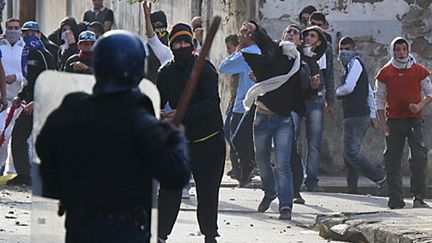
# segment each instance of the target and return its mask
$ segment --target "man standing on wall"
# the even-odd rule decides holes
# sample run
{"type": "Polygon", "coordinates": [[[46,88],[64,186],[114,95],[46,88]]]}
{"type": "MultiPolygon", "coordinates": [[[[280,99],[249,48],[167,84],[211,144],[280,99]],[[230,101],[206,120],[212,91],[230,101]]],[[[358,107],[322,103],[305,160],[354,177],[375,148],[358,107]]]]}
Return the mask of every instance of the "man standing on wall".
{"type": "Polygon", "coordinates": [[[92,0],[93,4],[93,9],[88,10],[84,13],[83,20],[84,21],[90,23],[97,21],[103,24],[105,32],[111,30],[114,22],[114,14],[112,10],[108,8],[106,8],[103,4],[103,0],[92,0]]]}

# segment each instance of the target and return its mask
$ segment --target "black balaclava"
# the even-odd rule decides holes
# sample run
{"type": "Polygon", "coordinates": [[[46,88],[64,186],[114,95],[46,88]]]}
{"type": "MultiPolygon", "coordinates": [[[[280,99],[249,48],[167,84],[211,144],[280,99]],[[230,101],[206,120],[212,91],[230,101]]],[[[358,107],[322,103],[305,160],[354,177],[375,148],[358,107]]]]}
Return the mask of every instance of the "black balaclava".
{"type": "Polygon", "coordinates": [[[169,41],[168,37],[169,33],[167,30],[167,20],[166,16],[164,12],[160,10],[160,11],[153,12],[150,16],[150,17],[152,24],[159,21],[160,22],[162,23],[162,26],[158,27],[153,26],[155,32],[159,39],[163,44],[168,46],[168,41],[169,41]]]}
{"type": "Polygon", "coordinates": [[[170,47],[173,53],[175,61],[180,63],[184,63],[186,62],[193,57],[193,52],[194,48],[193,43],[193,36],[191,27],[187,24],[183,23],[178,23],[173,26],[173,27],[169,35],[169,41],[170,47]],[[191,45],[188,47],[184,47],[174,50],[172,48],[173,44],[177,41],[179,41],[182,40],[189,42],[191,45]]]}

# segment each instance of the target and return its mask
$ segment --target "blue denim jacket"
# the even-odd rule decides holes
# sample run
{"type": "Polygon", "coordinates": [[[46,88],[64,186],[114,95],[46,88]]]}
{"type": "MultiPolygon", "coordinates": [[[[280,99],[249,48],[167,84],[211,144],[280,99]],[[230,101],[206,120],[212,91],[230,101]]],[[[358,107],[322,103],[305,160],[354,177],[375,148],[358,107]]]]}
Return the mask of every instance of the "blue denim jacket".
{"type": "Polygon", "coordinates": [[[234,105],[233,112],[240,113],[244,113],[245,109],[243,105],[243,101],[249,88],[253,86],[254,82],[249,78],[249,73],[251,69],[243,57],[242,52],[257,54],[261,54],[261,50],[258,46],[254,44],[244,48],[239,52],[235,52],[230,55],[221,62],[219,69],[219,73],[230,74],[239,74],[239,84],[237,90],[236,97],[234,105]]]}

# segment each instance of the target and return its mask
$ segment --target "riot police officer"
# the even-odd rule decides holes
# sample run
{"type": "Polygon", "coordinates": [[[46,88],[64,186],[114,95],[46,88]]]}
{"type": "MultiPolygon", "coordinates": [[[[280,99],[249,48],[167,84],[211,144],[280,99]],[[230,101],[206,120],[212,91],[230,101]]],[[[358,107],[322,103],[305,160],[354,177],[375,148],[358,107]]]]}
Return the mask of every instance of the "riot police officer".
{"type": "Polygon", "coordinates": [[[40,167],[43,191],[43,196],[59,199],[66,214],[66,243],[98,242],[149,242],[149,231],[152,178],[156,178],[163,187],[178,191],[188,182],[190,175],[185,149],[185,139],[182,130],[168,122],[158,121],[154,116],[151,100],[138,90],[138,85],[145,74],[144,68],[146,55],[145,44],[138,36],[126,31],[117,30],[108,32],[95,42],[93,64],[96,81],[92,95],[84,93],[73,93],[66,96],[59,107],[50,115],[37,138],[36,149],[41,161],[40,167]]]}

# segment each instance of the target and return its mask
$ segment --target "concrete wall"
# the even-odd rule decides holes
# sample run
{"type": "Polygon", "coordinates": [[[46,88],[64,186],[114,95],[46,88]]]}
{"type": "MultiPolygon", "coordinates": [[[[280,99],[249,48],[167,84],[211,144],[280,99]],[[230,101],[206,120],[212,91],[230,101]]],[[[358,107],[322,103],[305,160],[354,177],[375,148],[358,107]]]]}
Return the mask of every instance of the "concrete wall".
{"type": "MultiPolygon", "coordinates": [[[[200,0],[156,0],[153,9],[157,10],[161,9],[165,11],[170,25],[178,21],[189,22],[191,18],[201,12],[206,22],[217,14],[222,16],[223,22],[215,38],[210,57],[216,67],[226,54],[224,43],[224,37],[232,33],[237,33],[241,23],[249,19],[255,19],[266,28],[273,38],[279,39],[283,30],[287,24],[298,22],[298,14],[303,7],[312,4],[327,15],[330,25],[329,33],[333,36],[334,50],[339,38],[345,35],[349,35],[355,38],[359,48],[363,53],[363,59],[370,75],[371,81],[381,66],[389,60],[387,48],[390,41],[395,37],[401,35],[406,37],[414,44],[412,48],[416,59],[430,68],[432,67],[432,8],[430,0],[353,0],[345,1],[331,0],[202,0],[200,9],[196,9],[200,4],[200,0]]],[[[331,173],[338,173],[344,168],[341,150],[342,120],[340,104],[338,104],[336,117],[325,117],[325,126],[322,156],[322,170],[331,173]]],[[[138,4],[131,5],[124,0],[106,0],[105,5],[113,9],[115,13],[115,28],[124,28],[143,35],[143,19],[142,6],[138,4]]],[[[66,0],[44,0],[38,1],[39,9],[38,19],[43,30],[48,33],[57,28],[60,21],[66,13],[66,0]]],[[[382,159],[382,152],[384,148],[384,138],[378,135],[370,128],[364,142],[364,150],[366,154],[375,164],[379,165],[382,159]]],[[[92,7],[91,0],[73,0],[72,16],[80,20],[84,11],[92,7]]],[[[432,107],[427,107],[425,117],[425,142],[428,147],[432,147],[432,133],[426,131],[432,130],[432,107]]],[[[222,98],[222,107],[225,109],[229,93],[226,75],[220,75],[220,90],[222,98]]],[[[340,84],[341,67],[335,59],[336,73],[335,77],[336,85],[340,84]]],[[[405,161],[404,170],[408,171],[405,161]]]]}
{"type": "MultiPolygon", "coordinates": [[[[107,0],[103,2],[105,6],[111,8],[114,12],[115,23],[114,28],[123,29],[127,29],[142,34],[144,29],[143,20],[143,12],[141,4],[130,4],[126,1],[113,0],[108,2],[107,0]]],[[[40,24],[43,31],[49,33],[58,28],[60,22],[66,15],[66,0],[45,0],[41,1],[38,1],[37,20],[40,24]]],[[[166,1],[156,1],[153,6],[154,10],[162,9],[167,12],[168,22],[173,23],[177,21],[190,21],[192,14],[191,6],[193,1],[185,0],[168,0],[166,1]],[[180,12],[179,9],[183,9],[180,12]]],[[[75,17],[78,21],[82,21],[83,13],[92,7],[92,0],[72,0],[72,11],[71,16],[75,17]]]]}

